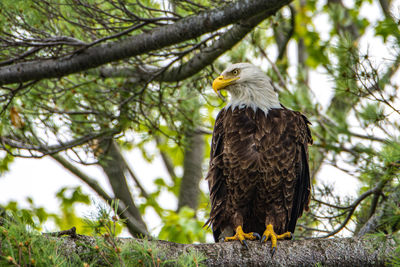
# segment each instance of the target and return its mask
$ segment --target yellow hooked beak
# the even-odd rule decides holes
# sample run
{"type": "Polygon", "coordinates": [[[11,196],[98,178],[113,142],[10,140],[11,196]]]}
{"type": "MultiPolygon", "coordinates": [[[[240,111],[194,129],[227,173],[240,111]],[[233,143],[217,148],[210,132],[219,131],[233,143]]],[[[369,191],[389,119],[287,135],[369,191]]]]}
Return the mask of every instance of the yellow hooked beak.
{"type": "Polygon", "coordinates": [[[222,75],[218,77],[213,81],[212,87],[215,92],[218,93],[218,90],[220,90],[233,83],[234,81],[239,79],[239,77],[225,79],[223,75],[222,75]]]}

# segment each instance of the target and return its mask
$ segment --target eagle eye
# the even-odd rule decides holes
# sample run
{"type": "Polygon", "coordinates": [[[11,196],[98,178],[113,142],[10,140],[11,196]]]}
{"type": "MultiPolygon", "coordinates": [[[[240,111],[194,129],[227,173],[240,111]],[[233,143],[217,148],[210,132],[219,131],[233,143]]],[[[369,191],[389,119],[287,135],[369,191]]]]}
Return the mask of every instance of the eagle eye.
{"type": "Polygon", "coordinates": [[[239,74],[239,70],[238,69],[234,69],[234,71],[233,69],[231,73],[235,76],[237,76],[239,74]]]}

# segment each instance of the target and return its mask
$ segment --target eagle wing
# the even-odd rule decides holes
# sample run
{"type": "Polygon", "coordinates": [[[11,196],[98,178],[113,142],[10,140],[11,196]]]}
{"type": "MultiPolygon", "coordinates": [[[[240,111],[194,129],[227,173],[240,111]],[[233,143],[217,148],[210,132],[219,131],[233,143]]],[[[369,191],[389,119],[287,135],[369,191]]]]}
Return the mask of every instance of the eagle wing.
{"type": "Polygon", "coordinates": [[[210,194],[211,209],[210,216],[209,220],[204,225],[211,225],[215,241],[218,242],[218,239],[221,232],[220,228],[221,224],[224,220],[225,204],[227,191],[226,186],[226,177],[223,172],[224,163],[223,162],[223,155],[224,146],[223,142],[224,138],[224,127],[223,123],[225,118],[226,109],[222,109],[218,115],[215,122],[212,138],[211,147],[209,169],[206,179],[208,182],[210,194]]]}
{"type": "Polygon", "coordinates": [[[260,141],[261,159],[259,169],[263,169],[266,174],[264,179],[266,186],[263,194],[268,195],[266,202],[266,215],[272,217],[270,221],[274,222],[274,227],[277,233],[294,232],[297,220],[302,214],[304,210],[308,210],[308,205],[310,200],[311,186],[308,162],[308,144],[312,144],[311,132],[308,126],[309,122],[306,117],[299,112],[292,111],[283,107],[280,109],[271,109],[268,114],[267,118],[258,111],[256,115],[256,122],[260,130],[254,137],[260,141]]]}
{"type": "Polygon", "coordinates": [[[295,173],[296,177],[295,190],[293,196],[293,201],[294,202],[290,203],[291,208],[291,212],[288,223],[286,231],[291,231],[289,232],[294,233],[296,224],[298,218],[302,216],[304,210],[308,211],[311,194],[311,184],[309,168],[308,157],[308,145],[313,143],[310,130],[308,126],[310,123],[306,117],[298,112],[289,111],[293,113],[293,122],[296,128],[297,136],[295,145],[299,148],[298,157],[295,167],[295,173]]]}

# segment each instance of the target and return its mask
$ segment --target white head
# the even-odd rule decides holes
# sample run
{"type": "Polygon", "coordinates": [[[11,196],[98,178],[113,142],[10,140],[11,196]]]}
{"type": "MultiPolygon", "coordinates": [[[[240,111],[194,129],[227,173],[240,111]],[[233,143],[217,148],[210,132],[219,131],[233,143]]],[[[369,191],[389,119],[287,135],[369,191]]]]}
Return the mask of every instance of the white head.
{"type": "Polygon", "coordinates": [[[253,108],[255,111],[258,107],[267,114],[269,109],[274,108],[281,108],[278,97],[273,88],[268,77],[257,67],[249,63],[237,63],[229,66],[224,70],[220,76],[215,79],[212,86],[215,92],[222,89],[226,90],[231,94],[231,99],[227,107],[232,107],[232,109],[245,107],[245,106],[253,108]]]}

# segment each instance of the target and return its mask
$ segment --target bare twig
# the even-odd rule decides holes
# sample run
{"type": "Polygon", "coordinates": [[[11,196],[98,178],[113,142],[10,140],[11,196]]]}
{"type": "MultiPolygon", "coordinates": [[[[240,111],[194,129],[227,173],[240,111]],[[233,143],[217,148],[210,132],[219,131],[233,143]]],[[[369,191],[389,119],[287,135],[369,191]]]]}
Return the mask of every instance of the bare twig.
{"type": "Polygon", "coordinates": [[[325,235],[318,238],[326,238],[334,235],[341,231],[347,224],[350,220],[353,214],[360,203],[369,196],[376,193],[381,191],[385,183],[381,181],[376,187],[367,191],[362,194],[353,202],[348,211],[348,213],[344,221],[337,228],[325,235]]]}

